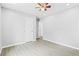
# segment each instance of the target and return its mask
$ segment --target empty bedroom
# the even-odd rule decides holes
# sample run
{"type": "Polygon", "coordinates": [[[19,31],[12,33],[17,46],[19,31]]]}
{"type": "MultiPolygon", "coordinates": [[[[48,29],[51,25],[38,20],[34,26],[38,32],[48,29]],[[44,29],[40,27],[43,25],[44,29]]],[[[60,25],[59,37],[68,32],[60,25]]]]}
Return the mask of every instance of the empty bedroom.
{"type": "Polygon", "coordinates": [[[79,56],[79,3],[0,3],[0,56],[79,56]]]}

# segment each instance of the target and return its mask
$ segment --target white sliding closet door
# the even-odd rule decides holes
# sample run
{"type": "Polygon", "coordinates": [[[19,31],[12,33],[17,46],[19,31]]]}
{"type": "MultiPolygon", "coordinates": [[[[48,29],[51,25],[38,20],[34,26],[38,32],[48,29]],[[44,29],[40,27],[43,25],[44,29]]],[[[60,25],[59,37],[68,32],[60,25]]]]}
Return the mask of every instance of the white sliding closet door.
{"type": "Polygon", "coordinates": [[[12,10],[4,8],[2,10],[2,21],[3,19],[2,24],[3,22],[2,26],[3,24],[2,29],[2,47],[7,47],[13,45],[11,46],[15,45],[26,42],[33,41],[34,40],[33,37],[32,33],[33,29],[33,19],[29,18],[23,14],[22,14],[17,11],[12,10]],[[30,31],[31,31],[31,32],[30,33],[30,31]]]}
{"type": "Polygon", "coordinates": [[[61,12],[57,14],[46,17],[43,22],[43,33],[45,40],[46,40],[60,44],[62,44],[67,46],[76,47],[74,48],[79,48],[79,7],[76,7],[69,9],[61,12]]]}

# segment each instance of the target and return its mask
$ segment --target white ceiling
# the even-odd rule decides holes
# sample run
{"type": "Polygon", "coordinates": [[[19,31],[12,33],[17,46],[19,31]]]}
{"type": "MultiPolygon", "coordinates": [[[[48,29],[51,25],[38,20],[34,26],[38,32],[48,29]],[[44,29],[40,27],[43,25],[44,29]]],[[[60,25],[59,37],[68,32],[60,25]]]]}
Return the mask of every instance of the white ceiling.
{"type": "Polygon", "coordinates": [[[2,6],[8,8],[12,9],[23,12],[27,14],[29,14],[33,16],[46,17],[44,16],[53,15],[55,13],[62,11],[66,9],[68,9],[72,7],[75,7],[79,5],[78,3],[69,3],[71,4],[63,3],[49,3],[51,6],[52,7],[45,12],[37,11],[39,10],[35,8],[36,4],[34,3],[17,3],[13,4],[9,3],[2,3],[2,6]]]}

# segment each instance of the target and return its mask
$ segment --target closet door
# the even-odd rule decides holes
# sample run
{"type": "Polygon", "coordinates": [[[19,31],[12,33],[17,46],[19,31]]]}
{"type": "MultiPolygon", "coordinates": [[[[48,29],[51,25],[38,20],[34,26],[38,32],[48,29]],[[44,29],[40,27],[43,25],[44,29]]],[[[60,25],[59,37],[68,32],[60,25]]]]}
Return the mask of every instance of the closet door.
{"type": "Polygon", "coordinates": [[[43,31],[44,39],[49,41],[64,45],[71,47],[78,48],[79,50],[79,6],[77,7],[66,10],[63,12],[58,13],[54,15],[49,16],[44,19],[43,23],[44,27],[43,25],[43,31]]]}

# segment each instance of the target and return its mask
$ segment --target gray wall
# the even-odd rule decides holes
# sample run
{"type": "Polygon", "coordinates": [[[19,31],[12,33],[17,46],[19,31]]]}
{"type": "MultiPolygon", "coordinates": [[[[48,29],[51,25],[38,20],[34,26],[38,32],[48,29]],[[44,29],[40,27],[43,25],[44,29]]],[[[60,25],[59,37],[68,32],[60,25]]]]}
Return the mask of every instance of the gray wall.
{"type": "Polygon", "coordinates": [[[1,45],[1,4],[0,6],[0,47],[1,45]]]}
{"type": "Polygon", "coordinates": [[[30,18],[26,16],[25,15],[13,10],[8,9],[4,8],[2,10],[2,46],[5,46],[3,47],[7,46],[19,43],[23,42],[27,42],[35,40],[33,38],[33,32],[32,31],[34,30],[33,25],[34,25],[33,22],[34,22],[33,18],[30,18]]]}
{"type": "Polygon", "coordinates": [[[2,40],[1,31],[1,4],[0,7],[0,54],[1,52],[1,38],[2,40]]]}
{"type": "Polygon", "coordinates": [[[49,16],[47,17],[42,21],[43,25],[43,34],[44,38],[47,38],[45,39],[53,42],[56,42],[62,44],[66,44],[64,45],[71,46],[77,48],[79,48],[79,7],[74,7],[76,8],[72,8],[61,12],[54,15],[49,16]]]}

